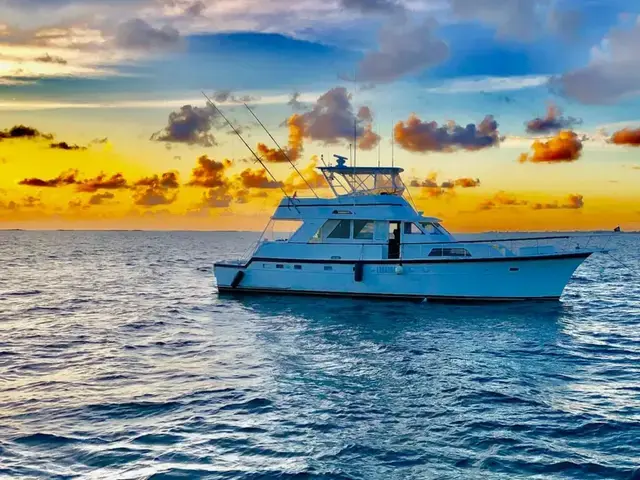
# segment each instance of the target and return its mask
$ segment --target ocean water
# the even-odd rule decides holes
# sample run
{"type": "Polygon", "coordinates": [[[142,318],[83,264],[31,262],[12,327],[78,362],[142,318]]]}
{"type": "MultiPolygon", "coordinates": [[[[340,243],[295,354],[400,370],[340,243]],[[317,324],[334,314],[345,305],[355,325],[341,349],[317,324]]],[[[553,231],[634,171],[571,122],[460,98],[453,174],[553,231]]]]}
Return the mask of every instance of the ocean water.
{"type": "Polygon", "coordinates": [[[560,302],[498,305],[452,305],[275,297],[218,298],[211,274],[211,263],[243,253],[256,236],[248,233],[59,232],[0,232],[0,478],[184,479],[437,479],[640,479],[640,270],[640,235],[616,235],[614,256],[594,255],[575,274],[560,302]]]}

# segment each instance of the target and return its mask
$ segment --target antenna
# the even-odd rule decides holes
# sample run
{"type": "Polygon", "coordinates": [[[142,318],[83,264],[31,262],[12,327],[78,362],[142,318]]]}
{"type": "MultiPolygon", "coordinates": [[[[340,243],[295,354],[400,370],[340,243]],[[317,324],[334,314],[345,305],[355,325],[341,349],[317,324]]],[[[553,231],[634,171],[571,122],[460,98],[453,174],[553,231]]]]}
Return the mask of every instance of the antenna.
{"type": "Polygon", "coordinates": [[[394,132],[393,125],[392,123],[391,140],[391,166],[394,167],[394,142],[395,144],[394,137],[394,132]]]}
{"type": "Polygon", "coordinates": [[[354,117],[354,132],[353,130],[354,138],[354,143],[353,162],[353,166],[355,169],[356,165],[356,161],[357,141],[357,119],[358,118],[354,117]]]}
{"type": "MultiPolygon", "coordinates": [[[[382,166],[381,165],[381,143],[382,142],[378,141],[378,167],[382,166]]],[[[379,138],[379,127],[376,128],[376,130],[379,138]]]]}
{"type": "Polygon", "coordinates": [[[255,114],[251,108],[244,102],[244,105],[256,120],[269,136],[274,143],[275,143],[279,150],[284,156],[297,173],[302,179],[307,186],[315,196],[317,198],[319,198],[317,194],[310,184],[297,168],[286,152],[282,149],[278,143],[265,126],[255,114]]]}
{"type": "Polygon", "coordinates": [[[250,151],[256,159],[273,180],[275,182],[279,185],[281,190],[287,199],[291,200],[291,199],[284,189],[281,182],[279,182],[266,166],[264,162],[261,159],[249,145],[244,139],[237,129],[233,125],[222,112],[211,100],[204,92],[201,92],[206,99],[209,105],[213,107],[221,116],[232,129],[237,136],[241,139],[244,144],[250,151]]]}

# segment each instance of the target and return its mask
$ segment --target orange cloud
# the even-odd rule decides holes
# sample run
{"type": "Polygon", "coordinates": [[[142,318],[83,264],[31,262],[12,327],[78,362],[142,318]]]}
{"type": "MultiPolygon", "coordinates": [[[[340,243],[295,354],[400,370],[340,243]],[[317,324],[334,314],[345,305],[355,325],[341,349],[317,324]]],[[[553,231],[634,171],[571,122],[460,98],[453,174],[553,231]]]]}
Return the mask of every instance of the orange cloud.
{"type": "Polygon", "coordinates": [[[524,153],[520,155],[519,161],[522,163],[528,162],[537,163],[548,163],[571,162],[576,160],[580,157],[583,147],[582,142],[578,136],[572,131],[565,130],[558,133],[556,136],[545,142],[537,140],[532,144],[533,153],[529,154],[524,153]]]}
{"type": "Polygon", "coordinates": [[[303,150],[303,139],[305,132],[303,118],[297,114],[293,114],[286,121],[289,131],[288,146],[284,149],[284,153],[279,149],[272,149],[260,142],[257,146],[258,153],[265,161],[274,163],[291,161],[294,162],[300,158],[303,150]]]}
{"type": "Polygon", "coordinates": [[[471,188],[478,187],[480,184],[480,180],[478,179],[469,178],[465,177],[466,178],[461,178],[457,179],[454,181],[454,185],[457,186],[464,188],[471,188]]]}
{"type": "Polygon", "coordinates": [[[625,128],[614,133],[611,138],[610,141],[615,144],[622,145],[627,145],[631,146],[640,147],[640,128],[633,129],[629,128],[625,128]]]}
{"type": "Polygon", "coordinates": [[[412,179],[410,183],[411,187],[421,187],[421,194],[425,197],[439,197],[447,193],[453,193],[453,191],[456,187],[467,188],[472,188],[480,186],[480,180],[466,177],[453,180],[450,180],[439,183],[437,179],[437,173],[431,172],[424,180],[412,179]]]}
{"type": "Polygon", "coordinates": [[[491,210],[498,207],[503,206],[516,206],[527,205],[528,201],[524,200],[520,200],[514,195],[510,193],[503,191],[499,191],[492,197],[481,202],[478,206],[478,210],[491,210]]]}
{"type": "Polygon", "coordinates": [[[229,206],[234,198],[229,194],[227,187],[221,186],[219,187],[211,188],[203,194],[200,205],[200,207],[209,208],[225,208],[229,206]]]}
{"type": "Polygon", "coordinates": [[[565,203],[561,204],[557,202],[545,203],[535,203],[531,205],[534,210],[551,209],[580,209],[584,207],[584,199],[582,195],[576,194],[570,194],[567,198],[565,203]]]}
{"type": "Polygon", "coordinates": [[[210,188],[214,188],[222,186],[226,184],[225,171],[227,169],[233,164],[228,158],[221,162],[208,158],[205,154],[197,159],[198,165],[192,171],[191,181],[186,185],[190,186],[210,188]]]}
{"type": "MultiPolygon", "coordinates": [[[[359,139],[358,144],[358,148],[364,150],[371,150],[375,148],[379,144],[381,137],[377,133],[373,132],[371,124],[367,124],[364,128],[364,132],[359,139]]],[[[366,106],[361,108],[367,108],[366,106]]]]}
{"type": "Polygon", "coordinates": [[[102,205],[104,200],[110,200],[114,198],[116,196],[112,193],[110,192],[107,192],[103,193],[99,193],[92,195],[88,202],[89,205],[102,205]]]}
{"type": "Polygon", "coordinates": [[[309,186],[314,189],[329,188],[326,180],[322,174],[318,173],[317,169],[318,157],[315,155],[311,157],[311,162],[301,170],[300,168],[300,173],[304,179],[304,180],[295,172],[291,173],[284,183],[287,192],[292,192],[298,190],[308,190],[309,186]]]}
{"type": "Polygon", "coordinates": [[[128,184],[122,173],[118,173],[109,177],[105,174],[101,174],[94,178],[76,182],[77,187],[77,191],[87,193],[93,193],[101,189],[108,190],[125,189],[129,188],[128,184]]]}
{"type": "Polygon", "coordinates": [[[62,173],[56,177],[51,179],[45,180],[38,178],[27,178],[20,181],[19,185],[35,187],[52,188],[60,187],[77,184],[78,182],[77,178],[78,172],[77,170],[71,170],[62,173]]]}
{"type": "Polygon", "coordinates": [[[258,170],[246,169],[240,173],[239,178],[238,178],[243,187],[249,188],[270,189],[283,187],[283,183],[278,181],[274,181],[268,178],[266,172],[263,170],[258,170]]]}
{"type": "Polygon", "coordinates": [[[155,187],[172,189],[179,188],[179,181],[177,172],[173,171],[168,172],[164,173],[159,177],[157,174],[150,177],[146,177],[141,179],[134,183],[134,186],[140,186],[155,187]]]}

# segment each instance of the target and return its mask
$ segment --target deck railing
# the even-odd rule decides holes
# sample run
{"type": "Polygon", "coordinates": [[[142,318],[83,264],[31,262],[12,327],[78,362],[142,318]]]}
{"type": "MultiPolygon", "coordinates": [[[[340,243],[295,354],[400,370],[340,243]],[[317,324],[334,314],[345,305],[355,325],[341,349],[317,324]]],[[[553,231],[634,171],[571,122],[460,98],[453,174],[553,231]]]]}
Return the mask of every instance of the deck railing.
{"type": "Polygon", "coordinates": [[[582,250],[593,249],[601,251],[606,251],[611,239],[615,234],[608,233],[584,234],[577,233],[569,235],[543,236],[515,237],[511,236],[486,239],[470,239],[472,240],[458,239],[452,243],[459,246],[466,244],[484,244],[492,246],[497,256],[541,255],[553,253],[565,253],[578,252],[582,250]]]}

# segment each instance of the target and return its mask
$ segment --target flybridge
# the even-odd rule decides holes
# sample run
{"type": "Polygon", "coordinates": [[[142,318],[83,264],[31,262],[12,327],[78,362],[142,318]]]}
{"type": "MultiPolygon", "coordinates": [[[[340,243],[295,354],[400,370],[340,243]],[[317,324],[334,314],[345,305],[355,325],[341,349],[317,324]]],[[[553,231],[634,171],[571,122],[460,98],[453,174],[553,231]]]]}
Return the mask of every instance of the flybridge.
{"type": "Polygon", "coordinates": [[[397,167],[351,167],[346,165],[346,157],[338,155],[333,155],[336,159],[336,166],[329,166],[319,167],[331,189],[337,197],[346,196],[381,195],[390,195],[401,196],[405,190],[405,186],[400,176],[404,169],[397,167]]]}

